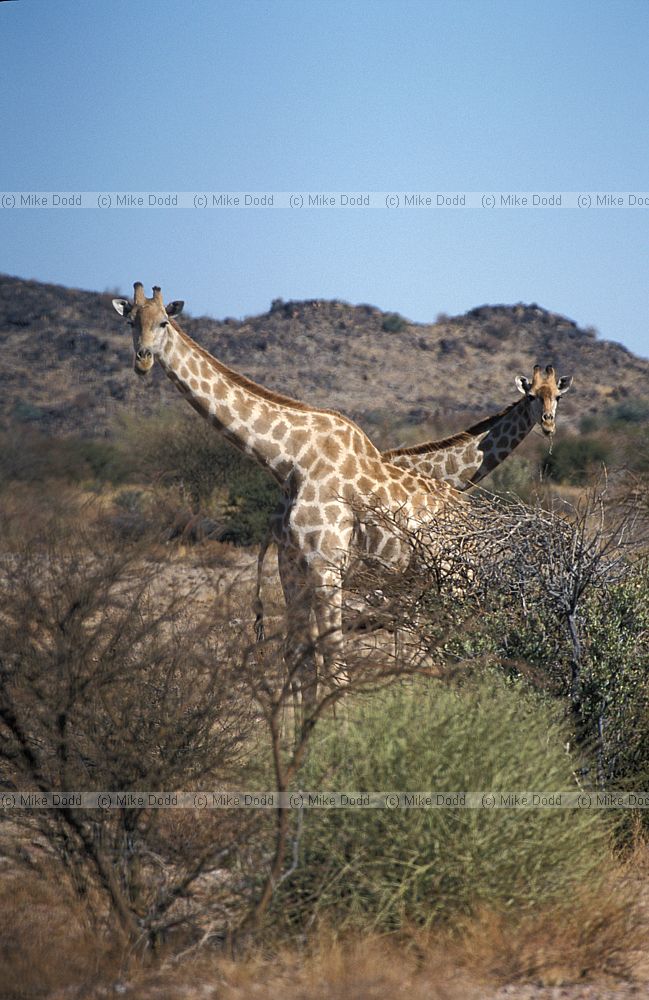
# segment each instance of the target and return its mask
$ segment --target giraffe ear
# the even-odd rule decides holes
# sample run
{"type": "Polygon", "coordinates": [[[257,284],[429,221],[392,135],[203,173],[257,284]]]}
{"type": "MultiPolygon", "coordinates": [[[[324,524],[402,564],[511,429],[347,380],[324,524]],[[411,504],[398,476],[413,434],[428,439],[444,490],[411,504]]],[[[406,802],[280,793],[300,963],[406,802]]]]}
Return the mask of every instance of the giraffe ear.
{"type": "Polygon", "coordinates": [[[115,298],[111,301],[114,308],[118,313],[120,315],[125,317],[129,314],[133,307],[129,300],[120,298],[115,298]]]}
{"type": "Polygon", "coordinates": [[[558,381],[557,386],[559,391],[559,395],[563,395],[569,389],[572,384],[573,380],[573,376],[562,376],[558,381]]]}
{"type": "Polygon", "coordinates": [[[520,375],[515,378],[515,382],[516,386],[521,393],[525,395],[529,392],[531,388],[531,384],[525,376],[520,375]]]}
{"type": "Polygon", "coordinates": [[[166,312],[169,317],[172,317],[178,315],[182,312],[184,305],[184,300],[175,300],[166,305],[166,312]]]}

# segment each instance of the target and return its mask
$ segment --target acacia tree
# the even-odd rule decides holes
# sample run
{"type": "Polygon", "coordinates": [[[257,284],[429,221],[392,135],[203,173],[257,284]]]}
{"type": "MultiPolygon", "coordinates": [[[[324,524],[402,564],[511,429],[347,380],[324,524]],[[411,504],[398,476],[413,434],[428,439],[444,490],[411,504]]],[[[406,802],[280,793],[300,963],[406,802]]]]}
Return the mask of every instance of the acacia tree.
{"type": "MultiPolygon", "coordinates": [[[[100,535],[49,524],[43,535],[3,547],[0,565],[4,596],[0,613],[0,780],[5,791],[60,793],[79,791],[169,792],[228,783],[244,766],[255,713],[237,674],[242,642],[230,623],[228,587],[215,581],[216,612],[189,613],[193,594],[169,592],[160,584],[165,562],[147,560],[142,548],[106,545],[100,535]]],[[[254,876],[245,876],[239,899],[225,873],[232,869],[242,874],[258,857],[262,817],[251,812],[238,817],[226,812],[165,811],[146,803],[130,808],[76,808],[63,798],[59,806],[4,814],[3,852],[17,864],[29,864],[53,879],[64,872],[98,921],[117,927],[130,945],[150,946],[174,928],[203,935],[207,926],[223,936],[253,890],[254,876]],[[209,884],[221,885],[221,893],[205,893],[209,884]]]]}

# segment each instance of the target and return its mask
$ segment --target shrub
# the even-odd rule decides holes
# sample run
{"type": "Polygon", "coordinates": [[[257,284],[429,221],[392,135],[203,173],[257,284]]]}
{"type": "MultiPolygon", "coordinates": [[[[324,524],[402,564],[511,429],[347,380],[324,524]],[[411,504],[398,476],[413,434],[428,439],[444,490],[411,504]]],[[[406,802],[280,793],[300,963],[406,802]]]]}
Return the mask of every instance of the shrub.
{"type": "MultiPolygon", "coordinates": [[[[489,657],[510,677],[525,677],[538,689],[563,701],[572,718],[571,739],[577,739],[591,759],[583,761],[601,788],[623,783],[628,790],[644,788],[649,772],[649,688],[649,563],[632,559],[642,527],[642,509],[633,497],[625,504],[623,496],[607,509],[604,494],[596,490],[583,494],[576,506],[557,501],[546,511],[514,503],[508,506],[488,504],[498,552],[487,550],[489,538],[486,523],[481,535],[480,589],[475,596],[476,628],[466,619],[445,646],[459,657],[489,657]]],[[[425,635],[427,625],[419,624],[418,635],[425,635]]]]}
{"type": "Polygon", "coordinates": [[[586,666],[583,680],[582,713],[590,731],[598,736],[598,761],[601,774],[608,784],[623,785],[627,790],[644,789],[649,775],[649,650],[646,643],[649,632],[649,566],[641,564],[632,569],[624,580],[600,593],[591,595],[585,603],[582,619],[587,643],[586,666]]]}
{"type": "Polygon", "coordinates": [[[592,437],[574,437],[563,439],[554,446],[552,453],[545,457],[543,464],[543,472],[553,480],[561,482],[568,482],[578,485],[582,485],[586,483],[590,475],[610,459],[610,449],[607,443],[600,438],[592,437]]]}
{"type": "Polygon", "coordinates": [[[17,400],[12,409],[12,414],[15,420],[21,423],[38,422],[46,417],[46,411],[34,404],[27,401],[17,400]]]}
{"type": "Polygon", "coordinates": [[[103,440],[87,439],[75,436],[54,437],[35,430],[17,434],[6,433],[0,436],[0,483],[6,485],[13,481],[35,483],[50,479],[59,479],[69,483],[81,483],[89,480],[118,484],[129,478],[133,464],[114,442],[103,440]]]}
{"type": "Polygon", "coordinates": [[[397,313],[390,313],[385,316],[382,322],[382,331],[394,333],[403,331],[408,324],[404,317],[397,313]]]}
{"type": "Polygon", "coordinates": [[[124,482],[133,473],[132,462],[125,456],[114,442],[95,439],[70,438],[65,440],[71,468],[79,470],[74,478],[83,479],[91,477],[100,482],[107,482],[115,485],[124,482]]]}
{"type": "Polygon", "coordinates": [[[526,500],[532,499],[539,486],[538,475],[534,475],[536,470],[532,468],[532,464],[528,459],[518,456],[513,456],[496,468],[485,482],[486,488],[498,495],[505,496],[514,494],[526,500]]]}
{"type": "Polygon", "coordinates": [[[643,423],[649,420],[649,405],[645,400],[639,399],[628,399],[617,404],[605,413],[609,423],[617,423],[628,424],[643,423]]]}
{"type": "MultiPolygon", "coordinates": [[[[0,574],[5,590],[0,626],[0,770],[6,789],[47,792],[109,790],[174,791],[238,780],[249,754],[247,743],[254,725],[254,707],[245,683],[246,643],[231,622],[233,608],[229,591],[214,580],[215,600],[199,612],[192,606],[197,584],[176,579],[172,588],[163,582],[169,567],[146,558],[143,548],[106,543],[101,532],[22,511],[17,515],[25,529],[18,551],[8,553],[6,539],[18,534],[2,524],[0,574]]],[[[171,927],[191,934],[209,909],[223,929],[244,905],[256,881],[259,857],[246,877],[265,815],[186,810],[176,813],[154,808],[147,799],[132,809],[57,808],[27,811],[15,817],[2,816],[2,854],[16,865],[35,867],[52,881],[74,888],[78,897],[132,941],[154,942],[171,927]],[[231,867],[237,871],[238,898],[228,889],[199,892],[214,870],[231,867]],[[35,861],[23,847],[35,838],[46,848],[35,861]]]]}
{"type": "MultiPolygon", "coordinates": [[[[421,925],[457,918],[483,907],[524,910],[559,898],[593,877],[604,860],[608,828],[601,814],[563,810],[400,809],[310,810],[305,813],[300,865],[278,892],[278,911],[291,921],[302,921],[317,914],[343,925],[388,930],[414,922],[421,925]]],[[[455,690],[421,682],[380,691],[350,707],[348,717],[323,725],[299,779],[303,789],[345,791],[420,791],[449,792],[486,790],[556,792],[574,787],[574,762],[564,749],[565,733],[555,713],[545,702],[493,676],[455,690]]]]}
{"type": "Polygon", "coordinates": [[[274,480],[252,460],[223,440],[213,428],[193,414],[161,414],[148,418],[128,419],[122,426],[120,437],[121,448],[137,453],[142,473],[150,479],[177,485],[195,511],[204,510],[224,524],[222,538],[244,545],[260,541],[264,534],[271,514],[279,499],[279,490],[274,480]]]}
{"type": "Polygon", "coordinates": [[[143,491],[136,489],[125,489],[115,497],[115,505],[121,510],[131,514],[138,514],[142,512],[144,494],[143,491]]]}
{"type": "Polygon", "coordinates": [[[279,491],[275,482],[250,460],[245,457],[237,455],[229,474],[229,482],[228,509],[224,527],[220,535],[221,539],[239,545],[251,545],[260,542],[265,535],[271,515],[277,505],[279,498],[279,491]]]}

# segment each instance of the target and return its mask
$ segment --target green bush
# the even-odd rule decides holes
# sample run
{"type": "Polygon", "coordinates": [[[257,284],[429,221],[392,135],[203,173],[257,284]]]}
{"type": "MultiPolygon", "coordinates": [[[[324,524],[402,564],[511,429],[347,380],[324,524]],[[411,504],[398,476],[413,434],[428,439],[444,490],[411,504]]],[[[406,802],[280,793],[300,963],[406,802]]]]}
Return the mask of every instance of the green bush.
{"type": "Polygon", "coordinates": [[[34,430],[17,434],[6,433],[0,436],[0,484],[7,485],[12,481],[35,483],[50,479],[57,479],[72,483],[82,483],[87,481],[121,483],[128,479],[132,469],[132,463],[114,442],[103,440],[87,439],[75,436],[55,437],[34,430]]]}
{"type": "Polygon", "coordinates": [[[506,497],[513,494],[527,501],[533,498],[539,486],[538,471],[527,458],[513,456],[496,468],[485,481],[483,485],[491,492],[506,497]]]}
{"type": "Polygon", "coordinates": [[[649,776],[649,648],[646,640],[649,635],[649,566],[641,563],[631,571],[626,579],[603,592],[592,595],[585,603],[581,625],[587,640],[587,651],[582,698],[582,712],[585,722],[597,741],[600,768],[608,784],[614,783],[628,790],[644,790],[649,776]]]}
{"type": "Polygon", "coordinates": [[[230,469],[228,507],[221,539],[237,545],[245,546],[259,543],[265,536],[270,518],[279,500],[279,491],[275,482],[250,460],[241,455],[235,455],[240,460],[233,463],[230,469]]]}
{"type": "Polygon", "coordinates": [[[71,467],[79,470],[76,477],[80,480],[92,478],[99,482],[107,482],[115,485],[125,482],[133,473],[133,463],[129,456],[123,454],[118,445],[112,441],[93,439],[71,438],[66,439],[67,451],[71,467]]]}
{"type": "Polygon", "coordinates": [[[610,447],[602,438],[581,436],[566,438],[558,442],[553,448],[552,453],[546,456],[543,463],[543,473],[555,481],[582,485],[586,483],[590,475],[603,464],[607,464],[611,456],[610,447]]]}
{"type": "Polygon", "coordinates": [[[629,425],[646,423],[649,419],[649,403],[645,400],[637,398],[629,398],[602,410],[595,414],[589,414],[583,417],[580,422],[580,428],[582,432],[589,433],[599,428],[612,428],[629,425]]]}
{"type": "Polygon", "coordinates": [[[12,409],[12,415],[15,420],[21,423],[37,422],[44,419],[47,415],[44,409],[30,402],[21,400],[17,400],[12,409]]]}
{"type": "Polygon", "coordinates": [[[530,577],[525,585],[522,574],[520,597],[512,599],[511,590],[499,595],[494,588],[490,593],[490,608],[484,607],[475,629],[460,628],[446,648],[455,658],[484,658],[499,664],[503,674],[516,679],[526,678],[536,689],[564,704],[572,726],[571,741],[578,741],[584,752],[583,769],[602,787],[622,787],[628,791],[645,790],[649,772],[649,561],[624,561],[614,547],[604,556],[598,575],[588,579],[588,566],[595,574],[592,558],[606,546],[606,535],[589,535],[586,551],[568,545],[565,550],[563,589],[559,584],[560,569],[556,562],[552,565],[554,598],[549,598],[548,590],[530,577]],[[571,600],[571,591],[580,575],[588,584],[573,608],[571,625],[563,602],[571,600]]]}
{"type": "MultiPolygon", "coordinates": [[[[305,810],[300,865],[278,892],[277,915],[297,924],[318,915],[345,926],[389,931],[413,922],[420,925],[452,920],[484,906],[527,909],[563,896],[594,877],[603,864],[609,830],[605,814],[558,809],[443,809],[305,810]]],[[[304,790],[449,792],[489,790],[555,792],[574,788],[574,760],[566,753],[564,728],[548,704],[495,676],[454,690],[424,681],[388,689],[354,703],[345,718],[322,725],[299,780],[304,790]]]]}
{"type": "Polygon", "coordinates": [[[385,316],[382,322],[382,331],[394,333],[400,332],[406,328],[408,322],[399,313],[390,313],[385,316]]]}
{"type": "Polygon", "coordinates": [[[273,478],[253,461],[228,443],[207,423],[193,413],[158,413],[150,418],[129,419],[123,423],[120,433],[121,446],[125,452],[137,454],[140,472],[153,481],[179,486],[194,511],[203,510],[224,524],[224,539],[243,545],[253,544],[263,537],[271,514],[279,499],[279,490],[273,478]]]}
{"type": "Polygon", "coordinates": [[[649,405],[646,400],[636,399],[630,399],[619,403],[611,409],[609,418],[610,422],[614,422],[626,424],[644,423],[649,420],[649,405]]]}

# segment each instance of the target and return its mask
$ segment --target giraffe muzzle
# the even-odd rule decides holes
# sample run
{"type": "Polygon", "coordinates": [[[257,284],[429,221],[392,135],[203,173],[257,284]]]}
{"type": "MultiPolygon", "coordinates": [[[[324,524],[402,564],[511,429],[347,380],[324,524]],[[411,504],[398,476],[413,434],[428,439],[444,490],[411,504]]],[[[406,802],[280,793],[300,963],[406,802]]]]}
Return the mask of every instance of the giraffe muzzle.
{"type": "Polygon", "coordinates": [[[136,352],[134,364],[134,370],[139,375],[144,375],[148,373],[153,366],[154,360],[152,352],[147,349],[141,349],[136,352]]]}
{"type": "Polygon", "coordinates": [[[542,429],[544,434],[548,436],[554,434],[555,430],[555,421],[553,416],[544,414],[542,418],[542,429]]]}

